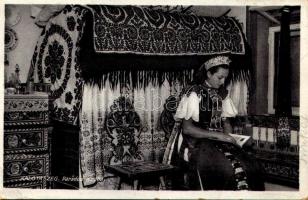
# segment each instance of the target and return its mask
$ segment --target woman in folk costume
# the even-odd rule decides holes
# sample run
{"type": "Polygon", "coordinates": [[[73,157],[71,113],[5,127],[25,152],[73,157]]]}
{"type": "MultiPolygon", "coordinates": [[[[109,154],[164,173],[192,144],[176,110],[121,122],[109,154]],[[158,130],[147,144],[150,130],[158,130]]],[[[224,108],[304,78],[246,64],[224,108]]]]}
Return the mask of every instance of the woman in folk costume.
{"type": "MultiPolygon", "coordinates": [[[[237,113],[232,101],[226,92],[220,92],[229,73],[229,69],[230,59],[226,56],[216,56],[203,64],[198,71],[195,77],[194,84],[184,89],[181,94],[179,103],[174,117],[176,121],[175,126],[171,135],[174,139],[169,141],[166,153],[164,157],[164,162],[178,166],[185,171],[186,176],[184,176],[189,190],[264,190],[263,173],[262,169],[259,164],[239,147],[233,137],[229,135],[230,131],[226,117],[234,117],[237,113]]],[[[177,189],[175,184],[181,184],[181,180],[177,178],[173,177],[173,186],[177,189]]]]}

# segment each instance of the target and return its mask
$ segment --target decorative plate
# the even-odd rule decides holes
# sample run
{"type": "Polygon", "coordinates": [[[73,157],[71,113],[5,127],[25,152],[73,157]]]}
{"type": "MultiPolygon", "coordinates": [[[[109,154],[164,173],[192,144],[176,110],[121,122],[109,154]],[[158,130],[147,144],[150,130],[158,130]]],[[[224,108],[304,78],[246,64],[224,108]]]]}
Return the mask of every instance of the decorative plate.
{"type": "Polygon", "coordinates": [[[17,35],[15,31],[12,29],[8,27],[6,27],[5,30],[5,50],[6,52],[14,50],[16,48],[18,41],[17,35]]]}

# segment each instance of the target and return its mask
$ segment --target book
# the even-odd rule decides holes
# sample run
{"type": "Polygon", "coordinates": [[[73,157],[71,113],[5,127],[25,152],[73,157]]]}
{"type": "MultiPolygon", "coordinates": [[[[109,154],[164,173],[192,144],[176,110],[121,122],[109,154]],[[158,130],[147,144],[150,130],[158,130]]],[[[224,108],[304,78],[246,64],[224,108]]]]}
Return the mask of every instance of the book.
{"type": "Polygon", "coordinates": [[[233,137],[236,141],[237,144],[241,147],[248,142],[248,140],[252,137],[250,136],[244,135],[234,134],[230,134],[229,132],[229,135],[233,137]]]}

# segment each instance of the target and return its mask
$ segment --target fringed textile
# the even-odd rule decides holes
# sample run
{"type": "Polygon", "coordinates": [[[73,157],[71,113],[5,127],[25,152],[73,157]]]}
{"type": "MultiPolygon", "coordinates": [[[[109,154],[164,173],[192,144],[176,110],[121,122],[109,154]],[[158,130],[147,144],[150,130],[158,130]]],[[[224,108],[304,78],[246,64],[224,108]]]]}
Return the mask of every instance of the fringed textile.
{"type": "MultiPolygon", "coordinates": [[[[108,73],[116,71],[128,71],[131,73],[137,73],[133,71],[147,70],[156,71],[158,82],[161,83],[165,74],[188,70],[197,69],[206,61],[214,55],[221,54],[227,54],[231,59],[230,80],[239,81],[246,81],[250,90],[250,71],[251,65],[250,50],[241,28],[240,24],[236,19],[228,17],[217,18],[213,17],[203,17],[178,13],[171,13],[155,10],[145,7],[123,6],[113,6],[92,5],[87,6],[92,12],[92,16],[87,16],[87,21],[83,38],[81,42],[83,47],[80,58],[83,76],[86,81],[93,81],[101,78],[105,79],[108,73]],[[139,31],[136,39],[132,39],[127,36],[133,33],[127,30],[132,27],[139,31]],[[156,31],[163,35],[163,41],[154,40],[156,31]],[[171,47],[166,49],[158,49],[151,46],[159,45],[171,47]],[[148,35],[149,39],[142,39],[145,32],[148,35]],[[201,39],[207,35],[202,33],[205,32],[208,34],[205,41],[201,39]],[[96,45],[101,42],[105,44],[99,47],[96,45]],[[174,35],[175,39],[171,44],[172,35],[174,35]],[[185,30],[185,34],[179,34],[182,30],[185,30]],[[231,41],[231,35],[237,35],[231,41]],[[132,42],[139,44],[129,46],[132,42]],[[202,48],[195,48],[201,44],[202,48]],[[97,50],[102,47],[104,50],[97,50]],[[177,45],[175,41],[180,42],[177,45]],[[169,34],[170,30],[173,34],[169,34]],[[161,51],[160,53],[154,51],[161,51]]],[[[133,86],[138,86],[135,82],[133,86]]]]}
{"type": "Polygon", "coordinates": [[[170,72],[159,71],[149,70],[130,71],[122,70],[117,71],[112,71],[105,74],[100,75],[100,77],[94,77],[86,81],[92,84],[97,84],[100,88],[105,87],[108,82],[111,88],[115,88],[117,85],[126,86],[133,87],[131,88],[138,89],[145,88],[151,85],[151,86],[156,87],[160,87],[167,81],[170,86],[175,85],[173,84],[186,85],[193,81],[193,76],[194,70],[186,70],[170,72]]]}

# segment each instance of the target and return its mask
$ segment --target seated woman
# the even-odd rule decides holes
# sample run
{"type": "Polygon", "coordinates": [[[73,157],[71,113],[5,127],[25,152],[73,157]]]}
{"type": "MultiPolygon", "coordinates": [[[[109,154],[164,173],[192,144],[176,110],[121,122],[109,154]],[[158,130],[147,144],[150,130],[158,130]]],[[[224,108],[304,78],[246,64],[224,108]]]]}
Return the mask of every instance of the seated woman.
{"type": "Polygon", "coordinates": [[[177,138],[173,144],[173,152],[171,158],[171,164],[183,167],[188,167],[188,176],[189,190],[264,190],[264,186],[262,169],[258,163],[249,155],[244,152],[236,143],[235,139],[229,135],[230,131],[223,131],[223,127],[227,127],[228,123],[221,115],[230,116],[237,114],[232,102],[228,95],[220,93],[219,89],[223,86],[225,81],[228,76],[230,59],[225,56],[217,56],[207,61],[201,66],[195,79],[195,84],[184,89],[181,94],[181,98],[175,116],[176,120],[181,120],[181,124],[179,129],[172,129],[178,132],[177,138]],[[228,108],[228,113],[224,112],[224,108],[228,108]]]}

